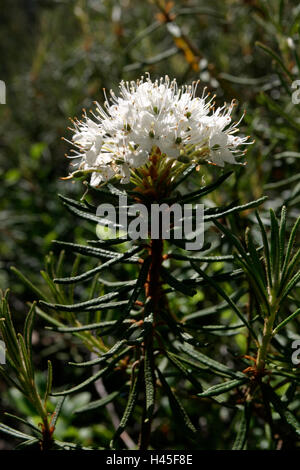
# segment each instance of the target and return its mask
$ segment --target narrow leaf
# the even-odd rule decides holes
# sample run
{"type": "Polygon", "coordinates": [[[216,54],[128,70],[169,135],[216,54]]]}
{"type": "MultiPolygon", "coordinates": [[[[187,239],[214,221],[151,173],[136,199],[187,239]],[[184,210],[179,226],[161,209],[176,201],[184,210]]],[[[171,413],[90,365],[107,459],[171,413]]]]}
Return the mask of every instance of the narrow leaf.
{"type": "Polygon", "coordinates": [[[283,205],[281,213],[281,217],[279,231],[279,237],[280,257],[280,262],[279,264],[281,269],[284,259],[285,237],[286,223],[286,207],[284,206],[283,205]]]}
{"type": "Polygon", "coordinates": [[[185,285],[182,281],[177,280],[174,276],[172,276],[166,268],[162,267],[161,270],[161,275],[163,279],[165,282],[176,290],[186,295],[190,296],[194,296],[197,292],[189,286],[185,285]]]}
{"type": "Polygon", "coordinates": [[[54,282],[58,284],[72,284],[78,282],[84,281],[94,277],[98,273],[103,270],[116,264],[125,261],[135,263],[138,261],[138,258],[134,257],[131,258],[131,256],[139,251],[141,251],[141,247],[135,247],[124,253],[118,253],[115,257],[96,267],[82,274],[73,277],[59,278],[54,278],[54,282]]]}
{"type": "Polygon", "coordinates": [[[31,440],[32,438],[33,437],[29,435],[14,429],[4,424],[0,423],[0,432],[4,432],[2,433],[8,434],[16,438],[24,440],[31,440]]]}
{"type": "Polygon", "coordinates": [[[287,68],[279,55],[269,47],[257,40],[256,45],[257,46],[263,50],[269,55],[271,56],[271,58],[275,60],[275,61],[282,69],[291,81],[292,79],[293,81],[293,76],[289,70],[287,68]]]}
{"type": "Polygon", "coordinates": [[[140,368],[133,379],[132,384],[132,385],[130,390],[126,407],[120,423],[118,428],[110,445],[112,449],[113,448],[117,439],[122,433],[126,427],[129,420],[134,410],[135,406],[138,396],[140,381],[140,368]]]}
{"type": "Polygon", "coordinates": [[[53,373],[52,370],[52,364],[50,360],[48,360],[48,372],[47,376],[46,389],[44,399],[44,401],[45,405],[51,392],[52,386],[53,373]]]}
{"type": "Polygon", "coordinates": [[[181,421],[187,430],[193,434],[197,433],[197,431],[195,427],[192,423],[189,417],[181,403],[178,398],[174,393],[161,372],[159,369],[157,369],[160,381],[168,396],[171,408],[173,409],[174,413],[181,421]]]}
{"type": "Polygon", "coordinates": [[[80,413],[97,409],[106,405],[111,402],[120,395],[120,390],[117,390],[102,398],[98,400],[88,403],[90,404],[85,405],[82,407],[75,410],[76,414],[80,413]]]}
{"type": "Polygon", "coordinates": [[[299,436],[300,434],[300,424],[292,413],[285,405],[281,400],[279,396],[276,393],[270,386],[266,384],[261,384],[264,388],[266,394],[273,405],[275,409],[279,414],[283,420],[284,421],[294,429],[299,436]]]}
{"type": "Polygon", "coordinates": [[[63,305],[65,304],[54,304],[42,301],[40,301],[41,305],[44,305],[49,308],[62,311],[84,311],[90,307],[99,307],[107,301],[112,299],[118,297],[120,293],[118,292],[112,292],[96,298],[86,301],[75,304],[63,305]]]}
{"type": "Polygon", "coordinates": [[[204,196],[215,190],[218,187],[229,177],[232,175],[233,171],[231,171],[224,174],[216,181],[210,184],[199,189],[184,196],[180,199],[180,203],[186,203],[204,196]]]}
{"type": "MultiPolygon", "coordinates": [[[[70,333],[84,331],[89,331],[96,330],[100,328],[104,328],[109,327],[116,325],[117,321],[118,320],[112,320],[110,321],[104,321],[102,322],[89,324],[75,327],[63,327],[65,326],[54,328],[50,327],[46,329],[49,329],[54,330],[60,332],[66,333],[70,333]]],[[[132,324],[133,320],[131,319],[127,319],[122,323],[127,324],[127,323],[132,324]]],[[[127,301],[123,301],[121,305],[127,304],[127,301]]]]}
{"type": "Polygon", "coordinates": [[[195,163],[187,168],[181,173],[181,177],[175,180],[173,184],[171,186],[172,190],[173,190],[177,187],[184,181],[188,178],[190,174],[194,171],[197,165],[195,163]]]}
{"type": "Polygon", "coordinates": [[[299,307],[294,313],[289,316],[278,325],[277,326],[274,330],[273,333],[273,335],[276,335],[281,328],[282,328],[288,323],[295,318],[300,314],[300,308],[299,307]]]}
{"type": "Polygon", "coordinates": [[[260,205],[268,199],[268,198],[269,197],[265,196],[249,203],[231,208],[221,213],[204,216],[204,221],[209,221],[213,220],[214,221],[217,219],[222,218],[230,214],[234,214],[234,213],[243,211],[247,209],[254,208],[260,205]]]}
{"type": "Polygon", "coordinates": [[[246,444],[249,428],[251,413],[251,407],[250,403],[246,403],[241,417],[239,428],[232,450],[244,450],[246,444]]]}
{"type": "Polygon", "coordinates": [[[52,418],[50,422],[50,426],[51,426],[55,428],[57,420],[58,420],[60,414],[66,397],[64,396],[63,396],[58,399],[55,409],[55,412],[53,413],[52,418]]]}
{"type": "Polygon", "coordinates": [[[153,363],[152,356],[153,352],[151,347],[150,352],[148,346],[145,350],[144,365],[145,392],[146,404],[146,416],[148,420],[151,419],[154,410],[155,400],[155,374],[153,368],[153,363]]]}
{"type": "Polygon", "coordinates": [[[229,306],[233,309],[240,319],[248,329],[252,335],[256,340],[256,334],[250,324],[241,312],[233,301],[218,284],[203,271],[194,263],[192,261],[192,267],[201,275],[206,279],[208,283],[212,285],[215,289],[227,302],[229,306]]]}
{"type": "Polygon", "coordinates": [[[244,384],[249,380],[245,377],[244,379],[235,379],[218,384],[211,387],[206,390],[198,395],[200,397],[213,397],[227,392],[244,384]]]}
{"type": "Polygon", "coordinates": [[[213,370],[222,374],[223,375],[232,377],[237,378],[244,378],[244,374],[231,370],[229,367],[214,360],[194,349],[193,347],[187,344],[179,344],[178,347],[180,350],[199,362],[213,370]]]}
{"type": "Polygon", "coordinates": [[[47,299],[43,292],[38,289],[30,280],[21,273],[18,269],[13,266],[9,269],[11,269],[11,271],[15,273],[19,278],[30,290],[36,294],[39,299],[42,299],[47,300],[47,299]]]}

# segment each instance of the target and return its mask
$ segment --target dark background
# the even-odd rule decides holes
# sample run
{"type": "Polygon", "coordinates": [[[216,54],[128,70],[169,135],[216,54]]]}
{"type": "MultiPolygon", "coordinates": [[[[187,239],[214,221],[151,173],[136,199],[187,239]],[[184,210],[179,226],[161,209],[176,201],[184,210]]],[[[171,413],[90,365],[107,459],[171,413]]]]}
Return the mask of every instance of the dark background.
{"type": "MultiPolygon", "coordinates": [[[[200,79],[200,92],[205,85],[216,97],[217,105],[236,97],[239,103],[236,119],[246,107],[247,113],[241,127],[243,133],[251,135],[256,141],[247,154],[248,167],[236,169],[234,181],[224,185],[222,190],[212,196],[214,204],[231,202],[232,198],[244,203],[265,194],[270,197],[264,208],[273,207],[276,211],[285,201],[292,222],[299,212],[300,194],[299,138],[300,124],[299,105],[293,105],[291,98],[291,81],[300,77],[299,49],[300,7],[298,1],[228,0],[199,1],[193,0],[160,1],[116,0],[0,0],[0,79],[5,81],[7,91],[6,104],[0,107],[0,286],[11,291],[10,299],[16,322],[23,323],[26,302],[33,299],[33,294],[9,269],[14,264],[40,289],[46,289],[40,273],[44,258],[51,248],[52,239],[84,241],[88,232],[93,233],[93,227],[83,224],[68,213],[58,200],[57,192],[78,197],[84,192],[81,183],[64,182],[59,178],[68,174],[68,161],[63,157],[69,148],[60,136],[70,137],[68,117],[80,116],[82,107],[91,108],[94,99],[103,103],[103,88],[116,88],[121,79],[135,80],[147,70],[153,78],[167,74],[180,84],[200,79]],[[276,58],[261,48],[258,41],[273,49],[291,75],[289,76],[276,58]]],[[[212,408],[211,413],[201,418],[204,434],[203,448],[226,448],[232,438],[226,430],[230,416],[225,409],[212,408]]],[[[88,419],[73,423],[71,413],[75,397],[66,408],[64,422],[60,431],[63,437],[86,442],[95,437],[101,442],[111,436],[104,423],[88,427],[88,419]]],[[[57,360],[65,359],[65,342],[56,350],[48,334],[36,332],[37,363],[43,371],[45,355],[57,354],[57,360]]],[[[17,407],[21,413],[31,415],[27,404],[13,391],[1,386],[5,406],[17,407]]],[[[184,446],[184,435],[171,432],[166,421],[165,445],[184,446]]],[[[259,437],[259,429],[255,447],[262,448],[267,444],[259,437]]],[[[56,380],[60,382],[63,369],[57,365],[56,380]]],[[[10,446],[11,442],[0,441],[0,446],[10,446]]],[[[82,393],[78,400],[85,401],[88,397],[82,393]]],[[[72,260],[66,260],[66,273],[72,260]]],[[[158,433],[157,442],[162,438],[158,433]]]]}

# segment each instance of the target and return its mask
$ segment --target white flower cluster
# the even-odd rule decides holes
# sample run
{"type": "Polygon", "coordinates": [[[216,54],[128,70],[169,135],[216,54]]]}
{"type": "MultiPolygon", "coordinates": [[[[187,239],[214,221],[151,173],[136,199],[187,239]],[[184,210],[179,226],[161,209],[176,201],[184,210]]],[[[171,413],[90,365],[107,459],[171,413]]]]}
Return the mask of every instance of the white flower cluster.
{"type": "Polygon", "coordinates": [[[196,97],[197,83],[179,88],[175,80],[171,81],[167,76],[153,82],[148,76],[135,82],[120,82],[120,96],[116,96],[111,90],[111,100],[106,100],[103,108],[97,103],[96,113],[92,112],[90,119],[84,111],[83,120],[73,122],[73,143],[76,149],[72,158],[81,158],[80,162],[74,165],[77,169],[91,173],[91,185],[95,186],[116,176],[120,176],[125,184],[129,181],[131,170],[145,165],[154,149],[160,149],[162,158],[180,160],[188,157],[188,161],[195,162],[200,159],[224,167],[224,162],[237,163],[235,158],[244,154],[239,147],[245,144],[248,138],[236,136],[239,122],[232,123],[231,114],[235,103],[215,109],[209,95],[196,97]]]}

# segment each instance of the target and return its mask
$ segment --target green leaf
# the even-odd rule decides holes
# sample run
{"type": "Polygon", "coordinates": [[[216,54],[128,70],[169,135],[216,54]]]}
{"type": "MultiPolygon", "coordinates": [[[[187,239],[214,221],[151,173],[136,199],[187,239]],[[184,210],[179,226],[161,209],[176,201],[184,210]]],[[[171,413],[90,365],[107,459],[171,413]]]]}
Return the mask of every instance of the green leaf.
{"type": "MultiPolygon", "coordinates": [[[[10,376],[7,375],[7,372],[5,368],[4,370],[4,367],[0,365],[0,376],[1,374],[3,378],[9,385],[10,386],[14,387],[22,393],[24,393],[24,391],[22,387],[10,376]]],[[[12,367],[12,369],[16,372],[14,373],[18,373],[18,370],[12,367]]],[[[11,365],[10,361],[6,361],[10,364],[11,365]]]]}
{"type": "Polygon", "coordinates": [[[93,383],[98,379],[103,376],[110,370],[111,366],[111,363],[110,365],[99,371],[95,374],[91,376],[86,380],[78,385],[73,387],[70,389],[63,391],[50,394],[55,397],[58,396],[63,396],[71,394],[77,392],[81,390],[87,386],[93,383]]]}
{"type": "Polygon", "coordinates": [[[278,20],[280,25],[282,25],[283,20],[284,16],[284,12],[285,0],[279,0],[279,5],[278,20]]]}
{"type": "Polygon", "coordinates": [[[179,202],[181,203],[185,203],[190,202],[203,196],[208,194],[213,191],[218,187],[229,177],[233,174],[233,170],[224,174],[220,177],[219,176],[218,180],[208,185],[201,188],[182,197],[179,202]]]}
{"type": "MultiPolygon", "coordinates": [[[[86,210],[87,210],[87,205],[81,202],[65,196],[61,194],[58,194],[58,196],[64,204],[66,206],[71,206],[79,209],[86,210]]],[[[96,207],[93,207],[94,210],[96,210],[96,207]]],[[[91,209],[92,211],[92,208],[91,209]]]]}
{"type": "Polygon", "coordinates": [[[282,69],[288,77],[289,79],[293,81],[293,76],[290,71],[289,71],[280,57],[280,56],[269,47],[259,41],[256,41],[256,46],[257,46],[263,50],[269,55],[271,56],[271,58],[275,60],[275,61],[282,69]]]}
{"type": "MultiPolygon", "coordinates": [[[[289,264],[293,247],[296,238],[298,227],[299,229],[300,221],[300,217],[299,217],[293,227],[291,232],[287,246],[285,257],[282,269],[282,273],[281,277],[283,283],[285,280],[286,272],[289,264]]],[[[282,283],[280,287],[282,288],[282,283]]]]}
{"type": "Polygon", "coordinates": [[[96,450],[105,450],[104,448],[100,447],[97,446],[97,449],[95,449],[88,447],[80,446],[79,444],[68,442],[61,441],[55,440],[54,444],[54,448],[62,449],[65,451],[75,450],[80,451],[85,450],[89,451],[96,450]]]}
{"type": "MultiPolygon", "coordinates": [[[[260,94],[260,100],[261,104],[266,105],[271,111],[276,113],[288,122],[292,127],[298,131],[300,130],[300,126],[298,122],[292,117],[290,113],[285,112],[281,106],[269,96],[262,92],[260,94]]],[[[300,175],[295,175],[285,180],[280,180],[279,182],[267,184],[263,187],[266,189],[273,189],[285,186],[299,180],[300,175]]]]}
{"type": "MultiPolygon", "coordinates": [[[[282,180],[278,181],[264,185],[264,189],[268,190],[272,190],[282,188],[286,186],[290,186],[293,185],[299,181],[300,181],[300,173],[298,174],[297,174],[285,179],[280,179],[282,180]]],[[[298,130],[300,130],[300,125],[299,128],[298,130]]]]}
{"type": "Polygon", "coordinates": [[[214,223],[220,231],[224,233],[230,241],[236,248],[242,258],[246,261],[247,261],[248,257],[247,253],[245,249],[239,239],[226,227],[221,224],[216,220],[214,220],[214,223]]]}
{"type": "Polygon", "coordinates": [[[179,350],[185,353],[205,366],[209,367],[211,369],[216,372],[218,372],[222,375],[240,379],[245,378],[243,374],[239,372],[235,372],[225,365],[218,362],[212,359],[196,350],[191,346],[187,344],[179,344],[178,347],[179,350]]]}
{"type": "Polygon", "coordinates": [[[48,273],[42,270],[40,272],[43,278],[49,287],[55,300],[55,301],[59,302],[63,301],[63,297],[60,291],[54,283],[48,273]]]}
{"type": "MultiPolygon", "coordinates": [[[[71,251],[77,253],[79,253],[86,256],[91,256],[102,259],[114,259],[117,255],[118,257],[119,253],[114,251],[106,250],[102,248],[93,247],[85,245],[83,245],[67,242],[55,240],[53,240],[54,245],[62,246],[71,251]]],[[[136,258],[136,261],[138,261],[138,258],[136,258]]]]}
{"type": "Polygon", "coordinates": [[[36,307],[36,311],[37,315],[38,315],[49,323],[56,326],[56,327],[63,326],[63,323],[59,321],[52,316],[49,315],[42,310],[38,307],[36,307]]]}
{"type": "Polygon", "coordinates": [[[59,257],[57,262],[56,271],[56,275],[60,276],[62,272],[64,264],[65,258],[65,251],[63,250],[61,250],[59,254],[59,257]]]}
{"type": "Polygon", "coordinates": [[[110,446],[112,449],[115,445],[116,441],[125,429],[130,418],[134,410],[138,396],[140,386],[141,378],[140,368],[132,380],[132,383],[127,402],[125,410],[118,428],[111,442],[110,446]]]}
{"type": "Polygon", "coordinates": [[[155,373],[153,369],[154,364],[153,363],[153,355],[152,357],[153,352],[152,347],[149,351],[149,347],[145,347],[144,368],[145,391],[146,407],[146,419],[149,420],[151,419],[154,410],[155,400],[155,373]]]}
{"type": "Polygon", "coordinates": [[[299,267],[300,255],[300,247],[299,249],[295,254],[291,261],[288,265],[285,274],[285,279],[284,277],[285,282],[289,279],[293,273],[295,269],[299,267]]]}
{"type": "Polygon", "coordinates": [[[299,152],[287,151],[283,151],[285,152],[281,152],[277,154],[276,154],[274,158],[277,160],[277,159],[288,158],[300,158],[300,154],[299,152]]]}
{"type": "Polygon", "coordinates": [[[44,397],[44,401],[45,405],[51,392],[52,386],[53,373],[52,370],[52,364],[50,360],[48,360],[48,372],[47,376],[46,389],[44,397]]]}
{"type": "Polygon", "coordinates": [[[42,301],[40,301],[40,304],[52,309],[57,310],[69,312],[67,311],[85,311],[92,307],[102,307],[108,299],[109,300],[114,299],[120,295],[120,292],[112,292],[102,296],[86,301],[75,304],[63,305],[65,304],[54,304],[42,301]]]}
{"type": "MultiPolygon", "coordinates": [[[[89,331],[96,330],[100,328],[104,328],[108,327],[115,326],[117,322],[117,320],[113,320],[109,321],[106,321],[84,325],[79,326],[75,327],[65,327],[63,326],[55,328],[51,327],[46,327],[46,329],[50,329],[56,331],[64,333],[70,333],[84,331],[89,331]]],[[[123,324],[132,324],[132,319],[131,319],[124,320],[123,324]]],[[[127,301],[122,301],[122,305],[128,304],[127,303],[127,301]]],[[[99,332],[98,335],[99,337],[99,332]]]]}
{"type": "MultiPolygon", "coordinates": [[[[182,361],[181,357],[175,354],[168,351],[165,351],[165,353],[172,364],[174,364],[186,378],[191,383],[192,383],[196,390],[201,390],[202,392],[202,387],[200,383],[198,381],[196,377],[191,370],[187,369],[187,368],[184,363],[186,363],[186,359],[182,361]]],[[[195,367],[192,363],[188,362],[189,366],[193,365],[195,367]]]]}
{"type": "Polygon", "coordinates": [[[65,205],[68,211],[82,219],[88,220],[93,222],[100,223],[101,219],[101,217],[97,216],[97,215],[86,210],[86,206],[81,206],[78,202],[76,208],[75,205],[67,204],[64,202],[63,204],[65,205]]]}
{"type": "Polygon", "coordinates": [[[252,285],[258,298],[260,299],[262,304],[268,309],[269,305],[267,301],[267,294],[266,287],[260,278],[257,274],[252,262],[250,255],[246,251],[240,241],[236,236],[232,234],[230,230],[221,224],[216,220],[214,220],[214,224],[222,231],[236,248],[239,253],[239,262],[242,264],[243,268],[248,274],[251,280],[252,285]]]}
{"type": "Polygon", "coordinates": [[[282,267],[284,260],[285,239],[286,221],[286,207],[284,206],[283,205],[281,213],[281,217],[279,231],[279,240],[280,256],[280,260],[279,264],[280,268],[282,267]]]}
{"type": "Polygon", "coordinates": [[[285,288],[283,292],[280,297],[280,303],[284,302],[283,301],[289,294],[292,290],[298,283],[300,280],[300,271],[298,271],[288,283],[285,288]]]}
{"type": "Polygon", "coordinates": [[[34,375],[33,365],[30,359],[31,359],[26,348],[25,342],[23,337],[19,332],[17,336],[18,337],[19,349],[19,356],[24,366],[24,370],[26,371],[26,375],[30,378],[30,382],[33,381],[34,375]]]}
{"type": "Polygon", "coordinates": [[[108,239],[107,239],[87,240],[87,243],[91,245],[98,246],[105,246],[118,245],[122,244],[126,242],[132,241],[132,239],[126,236],[120,236],[120,237],[108,239]]]}
{"type": "Polygon", "coordinates": [[[39,428],[35,426],[31,423],[20,417],[7,412],[3,413],[7,416],[12,418],[24,424],[29,427],[33,431],[36,436],[41,437],[41,431],[39,428]]]}
{"type": "Polygon", "coordinates": [[[200,397],[213,397],[227,392],[244,384],[249,380],[245,377],[244,379],[235,379],[218,384],[211,387],[206,390],[198,395],[200,397]]]}
{"type": "MultiPolygon", "coordinates": [[[[22,450],[22,449],[36,445],[38,445],[40,440],[36,438],[31,438],[31,439],[24,441],[18,444],[14,449],[15,450],[22,450]]],[[[40,449],[40,447],[37,448],[40,449]]]]}
{"type": "MultiPolygon", "coordinates": [[[[228,304],[226,300],[216,305],[206,308],[200,310],[189,314],[185,316],[181,321],[185,324],[191,321],[200,317],[217,314],[228,308],[228,304]]],[[[230,295],[230,297],[235,303],[237,301],[248,292],[248,289],[242,288],[230,295]]]]}
{"type": "Polygon", "coordinates": [[[36,294],[39,299],[42,299],[47,300],[47,299],[43,292],[38,289],[33,283],[16,268],[13,266],[10,267],[11,271],[15,273],[19,278],[30,290],[36,294]]]}
{"type": "MultiPolygon", "coordinates": [[[[80,367],[87,367],[96,365],[106,361],[115,354],[127,343],[127,339],[123,339],[117,342],[116,342],[110,350],[103,354],[101,356],[89,361],[79,363],[69,362],[68,364],[73,366],[80,367]]],[[[122,352],[123,356],[124,352],[122,352]]]]}
{"type": "Polygon", "coordinates": [[[53,414],[50,422],[50,426],[55,428],[56,424],[57,421],[60,415],[64,402],[66,397],[64,396],[63,396],[58,399],[55,409],[55,411],[53,414]]]}
{"type": "Polygon", "coordinates": [[[244,450],[246,445],[249,428],[251,415],[251,404],[249,403],[245,403],[245,406],[241,416],[239,428],[232,450],[244,450]]]}
{"type": "Polygon", "coordinates": [[[162,267],[161,270],[161,275],[163,279],[165,282],[176,290],[186,295],[190,296],[194,296],[196,293],[196,291],[190,287],[185,285],[182,281],[177,280],[174,276],[172,276],[166,268],[162,267]]]}
{"type": "Polygon", "coordinates": [[[277,283],[279,276],[279,271],[280,267],[279,262],[280,256],[280,252],[279,229],[279,225],[274,212],[271,208],[270,210],[271,226],[271,249],[270,253],[271,257],[271,268],[273,276],[274,282],[276,281],[277,283]]]}
{"type": "Polygon", "coordinates": [[[294,313],[289,316],[278,325],[277,326],[273,331],[273,336],[275,336],[278,332],[279,331],[288,323],[295,318],[300,314],[300,308],[294,312],[294,313]]]}
{"type": "Polygon", "coordinates": [[[266,270],[268,282],[269,286],[272,287],[273,282],[272,284],[271,265],[269,249],[269,245],[265,228],[263,224],[259,215],[258,211],[255,212],[260,228],[260,229],[262,236],[264,249],[265,255],[264,259],[266,264],[266,270]]]}
{"type": "Polygon", "coordinates": [[[10,310],[7,299],[8,295],[8,291],[7,291],[4,298],[2,298],[1,309],[2,314],[4,318],[4,321],[0,320],[0,327],[7,350],[13,355],[13,357],[17,359],[19,356],[19,344],[15,329],[13,324],[10,310]]]}
{"type": "Polygon", "coordinates": [[[272,388],[267,384],[262,384],[262,386],[270,402],[273,404],[274,408],[285,422],[294,429],[297,434],[300,435],[300,424],[292,413],[285,405],[281,400],[280,398],[272,388]]]}
{"type": "Polygon", "coordinates": [[[55,396],[63,396],[71,394],[76,392],[95,382],[95,381],[101,377],[102,377],[111,370],[118,361],[119,361],[120,357],[127,353],[130,349],[131,348],[126,348],[128,349],[123,350],[117,357],[113,358],[109,364],[107,366],[88,378],[88,379],[78,385],[71,388],[71,389],[59,392],[53,393],[50,395],[55,396]]]}
{"type": "Polygon", "coordinates": [[[250,229],[247,227],[245,235],[247,246],[251,259],[254,268],[257,274],[258,277],[259,275],[261,285],[265,285],[265,272],[261,261],[256,250],[250,233],[250,229]]]}
{"type": "Polygon", "coordinates": [[[120,390],[117,390],[102,398],[98,400],[89,403],[89,404],[82,406],[84,407],[79,408],[74,411],[76,414],[93,410],[98,409],[106,405],[111,402],[120,395],[120,390]]]}
{"type": "Polygon", "coordinates": [[[128,301],[126,300],[122,300],[124,301],[120,301],[105,303],[101,304],[100,307],[96,305],[88,307],[85,311],[87,311],[88,312],[101,310],[101,311],[119,308],[119,307],[124,306],[128,304],[128,301]]]}
{"type": "Polygon", "coordinates": [[[146,257],[148,258],[145,258],[139,273],[139,275],[133,291],[129,299],[127,306],[124,311],[121,318],[118,321],[118,323],[123,321],[124,320],[122,319],[127,317],[141,292],[144,288],[145,283],[147,279],[148,274],[151,262],[151,257],[146,257]]]}
{"type": "MultiPolygon", "coordinates": [[[[243,323],[237,323],[239,324],[229,325],[204,325],[190,324],[186,325],[186,328],[197,331],[201,331],[219,336],[229,336],[238,334],[241,332],[235,332],[231,330],[237,330],[241,328],[245,328],[243,323]]],[[[253,322],[259,318],[259,316],[257,316],[251,321],[253,322]]]]}
{"type": "Polygon", "coordinates": [[[105,187],[102,186],[98,187],[91,186],[90,184],[87,184],[87,187],[92,191],[96,192],[98,197],[100,195],[101,202],[109,202],[113,204],[119,202],[119,198],[120,194],[122,196],[127,195],[119,190],[119,194],[112,185],[105,185],[105,187]]]}
{"type": "Polygon", "coordinates": [[[230,214],[234,214],[234,213],[243,211],[247,209],[254,208],[260,205],[269,198],[265,196],[249,203],[231,208],[221,213],[204,216],[204,221],[209,221],[213,220],[214,221],[217,219],[222,218],[230,214]]]}
{"type": "Polygon", "coordinates": [[[177,188],[180,184],[186,180],[195,169],[197,165],[196,164],[192,164],[194,165],[189,166],[181,173],[181,177],[177,179],[176,178],[174,182],[171,186],[171,189],[172,191],[177,188]]]}
{"type": "Polygon", "coordinates": [[[212,215],[216,215],[224,213],[225,211],[227,212],[228,210],[233,208],[236,207],[236,203],[239,201],[232,201],[231,203],[224,206],[215,206],[209,207],[204,209],[204,214],[205,216],[212,215]]]}
{"type": "Polygon", "coordinates": [[[212,285],[219,294],[226,300],[228,304],[234,311],[247,328],[254,338],[256,339],[256,334],[250,324],[236,305],[233,301],[218,284],[196,265],[195,263],[191,262],[192,267],[203,277],[205,278],[208,283],[212,285]]]}
{"type": "Polygon", "coordinates": [[[159,369],[157,369],[160,381],[168,396],[170,405],[173,410],[174,415],[178,417],[186,429],[193,435],[197,433],[196,429],[178,398],[174,393],[159,369]]]}
{"type": "Polygon", "coordinates": [[[4,424],[1,424],[0,422],[0,432],[7,434],[19,439],[26,440],[32,440],[32,436],[29,435],[14,429],[4,424]]]}
{"type": "Polygon", "coordinates": [[[140,251],[141,251],[142,247],[135,247],[123,253],[116,254],[116,256],[101,265],[94,268],[82,274],[73,277],[61,278],[54,278],[54,282],[58,284],[71,284],[87,280],[94,277],[98,273],[103,270],[125,260],[129,263],[136,263],[139,259],[135,257],[130,256],[140,251]]]}
{"type": "Polygon", "coordinates": [[[27,314],[24,326],[24,338],[27,350],[30,354],[31,350],[32,334],[34,324],[35,316],[35,310],[36,302],[34,302],[31,306],[28,314],[27,314]]]}
{"type": "Polygon", "coordinates": [[[176,358],[177,360],[177,364],[180,360],[181,363],[187,364],[186,365],[195,369],[201,373],[204,371],[208,371],[209,369],[209,367],[203,364],[196,363],[196,362],[187,357],[172,353],[168,352],[169,356],[171,354],[173,359],[176,358]]]}
{"type": "Polygon", "coordinates": [[[193,255],[189,256],[176,253],[170,253],[168,256],[169,259],[181,260],[186,261],[190,261],[211,262],[233,261],[234,260],[234,256],[233,255],[229,255],[209,256],[205,256],[193,255]]]}
{"type": "Polygon", "coordinates": [[[126,191],[125,190],[121,190],[114,186],[110,183],[109,184],[108,182],[107,187],[109,190],[110,194],[111,194],[119,198],[120,197],[126,197],[127,195],[126,191]]]}

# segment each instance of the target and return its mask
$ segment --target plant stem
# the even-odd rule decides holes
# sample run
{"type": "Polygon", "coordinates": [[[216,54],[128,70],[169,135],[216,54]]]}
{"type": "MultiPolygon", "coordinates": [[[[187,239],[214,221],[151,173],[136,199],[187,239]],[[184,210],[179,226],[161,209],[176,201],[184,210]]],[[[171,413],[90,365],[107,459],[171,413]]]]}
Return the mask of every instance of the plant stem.
{"type": "MultiPolygon", "coordinates": [[[[151,299],[151,304],[153,315],[153,321],[156,320],[159,313],[159,305],[161,296],[160,275],[160,271],[163,260],[163,239],[156,239],[151,241],[150,244],[149,253],[151,257],[151,263],[147,280],[145,287],[145,291],[146,299],[151,299]]],[[[142,419],[142,423],[139,444],[139,450],[147,450],[150,443],[152,419],[147,417],[146,400],[144,400],[144,407],[142,419]]],[[[153,376],[154,392],[155,395],[155,368],[153,352],[153,327],[152,330],[148,333],[144,343],[144,357],[147,350],[147,354],[150,359],[151,368],[153,376]]]]}
{"type": "Polygon", "coordinates": [[[256,365],[257,371],[263,372],[265,368],[265,364],[269,348],[270,343],[273,336],[273,328],[275,320],[278,310],[278,306],[275,297],[275,301],[271,300],[270,312],[269,316],[266,317],[264,323],[263,335],[262,340],[259,346],[258,351],[256,365]]]}

